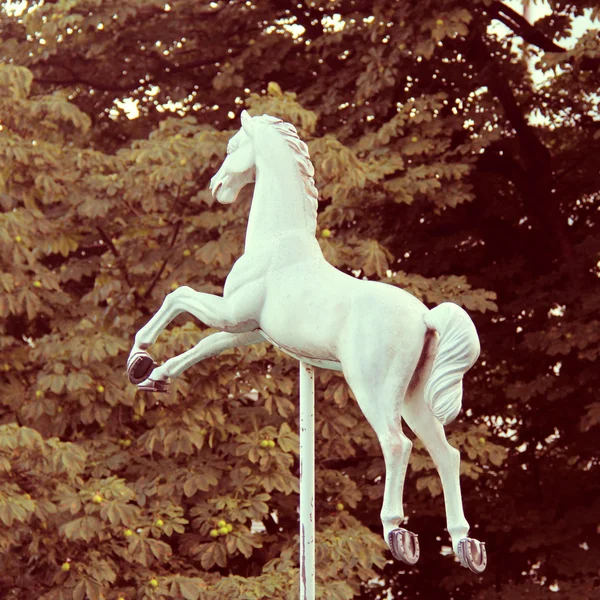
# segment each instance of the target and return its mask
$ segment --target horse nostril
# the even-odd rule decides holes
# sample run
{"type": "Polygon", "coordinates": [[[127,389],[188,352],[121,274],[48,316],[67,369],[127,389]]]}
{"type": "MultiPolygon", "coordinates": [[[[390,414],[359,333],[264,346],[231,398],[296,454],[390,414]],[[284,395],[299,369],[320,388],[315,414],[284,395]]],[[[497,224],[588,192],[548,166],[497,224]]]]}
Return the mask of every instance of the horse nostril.
{"type": "Polygon", "coordinates": [[[212,195],[216,198],[217,196],[217,194],[222,185],[222,182],[219,182],[214,190],[212,195]]]}

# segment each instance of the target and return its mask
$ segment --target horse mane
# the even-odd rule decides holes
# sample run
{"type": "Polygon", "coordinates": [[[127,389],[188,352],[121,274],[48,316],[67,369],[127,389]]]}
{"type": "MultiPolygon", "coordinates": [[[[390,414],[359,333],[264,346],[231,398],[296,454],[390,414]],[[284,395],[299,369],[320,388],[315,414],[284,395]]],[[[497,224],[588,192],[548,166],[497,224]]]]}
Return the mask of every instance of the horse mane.
{"type": "Polygon", "coordinates": [[[293,125],[278,118],[267,115],[257,117],[253,117],[261,122],[271,125],[282,137],[293,152],[301,175],[305,185],[305,193],[315,211],[317,211],[318,205],[318,191],[315,185],[314,178],[315,170],[310,158],[308,147],[299,137],[296,129],[293,125]]]}

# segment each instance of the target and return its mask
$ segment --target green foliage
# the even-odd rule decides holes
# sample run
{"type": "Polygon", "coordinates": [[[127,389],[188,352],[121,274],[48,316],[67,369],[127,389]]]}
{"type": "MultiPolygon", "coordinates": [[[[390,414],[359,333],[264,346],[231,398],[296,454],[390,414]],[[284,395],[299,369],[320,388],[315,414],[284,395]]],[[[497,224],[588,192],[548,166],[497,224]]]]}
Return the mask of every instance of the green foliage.
{"type": "MultiPolygon", "coordinates": [[[[385,470],[378,442],[339,373],[317,372],[317,525],[318,597],[330,600],[395,596],[456,599],[545,598],[556,585],[562,598],[584,599],[597,596],[598,528],[599,327],[597,210],[600,164],[598,38],[593,29],[579,36],[568,49],[559,46],[577,15],[600,16],[594,1],[548,2],[554,13],[528,27],[498,1],[444,2],[239,2],[62,0],[2,6],[0,52],[0,498],[1,598],[28,597],[46,600],[296,598],[298,585],[298,479],[297,364],[267,344],[226,352],[187,371],[164,397],[140,393],[126,381],[125,362],[135,333],[180,284],[217,295],[243,246],[250,191],[230,207],[215,204],[206,187],[238,126],[241,107],[292,121],[309,146],[320,196],[319,242],[327,259],[346,273],[402,287],[431,306],[450,299],[472,312],[482,340],[482,357],[465,381],[464,413],[448,430],[449,442],[460,450],[464,502],[473,535],[487,542],[491,561],[485,576],[475,577],[446,556],[442,488],[427,450],[416,439],[405,486],[405,510],[424,550],[416,569],[390,563],[379,520],[385,470]],[[488,27],[499,19],[516,34],[499,39],[488,27]],[[530,57],[547,78],[535,85],[526,65],[530,57]]],[[[158,362],[184,352],[213,331],[183,315],[150,348],[158,362]]]]}

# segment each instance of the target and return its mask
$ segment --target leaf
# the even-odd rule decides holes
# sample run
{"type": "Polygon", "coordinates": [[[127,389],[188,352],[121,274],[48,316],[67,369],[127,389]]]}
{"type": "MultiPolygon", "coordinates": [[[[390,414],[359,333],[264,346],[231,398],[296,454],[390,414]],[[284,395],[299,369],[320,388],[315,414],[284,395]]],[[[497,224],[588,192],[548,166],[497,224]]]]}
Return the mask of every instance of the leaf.
{"type": "Polygon", "coordinates": [[[116,500],[112,500],[103,502],[100,512],[101,517],[106,520],[107,518],[112,525],[122,525],[130,527],[133,526],[140,517],[140,510],[138,507],[116,500]]]}
{"type": "Polygon", "coordinates": [[[5,95],[7,90],[14,99],[21,99],[26,98],[29,94],[33,79],[33,75],[29,69],[19,66],[4,64],[0,66],[0,89],[3,93],[0,95],[5,95]]]}
{"type": "Polygon", "coordinates": [[[201,565],[204,570],[209,570],[215,565],[225,568],[227,564],[227,559],[224,545],[219,542],[214,542],[212,543],[206,544],[201,547],[199,554],[201,565]]]}
{"type": "Polygon", "coordinates": [[[83,389],[91,389],[94,383],[93,378],[87,373],[79,371],[75,371],[67,374],[66,384],[66,388],[68,392],[72,392],[83,389]]]}
{"type": "Polygon", "coordinates": [[[361,243],[357,249],[357,253],[361,260],[358,266],[362,269],[366,276],[370,276],[376,274],[380,277],[384,277],[389,267],[389,260],[393,260],[393,255],[375,240],[369,240],[361,243]]]}
{"type": "Polygon", "coordinates": [[[201,598],[202,590],[207,587],[205,582],[200,578],[177,577],[171,588],[171,594],[173,595],[177,593],[177,592],[183,596],[184,600],[198,600],[201,598]],[[178,590],[174,589],[178,587],[178,590]]]}
{"type": "Polygon", "coordinates": [[[43,451],[45,450],[43,438],[38,431],[27,427],[20,427],[17,436],[17,441],[20,446],[24,448],[39,450],[43,451]]]}
{"type": "Polygon", "coordinates": [[[166,543],[159,540],[148,539],[144,542],[147,543],[152,553],[160,562],[164,562],[170,558],[172,554],[172,550],[170,545],[166,543]]]}
{"type": "Polygon", "coordinates": [[[85,600],[86,590],[86,580],[81,579],[76,585],[73,591],[73,600],[85,600]]]}
{"type": "Polygon", "coordinates": [[[91,579],[86,579],[85,582],[86,591],[86,595],[88,600],[103,600],[102,589],[101,585],[97,582],[91,579]]]}
{"type": "Polygon", "coordinates": [[[433,497],[437,496],[441,494],[443,490],[442,489],[441,483],[437,475],[430,475],[428,476],[420,477],[416,483],[417,490],[421,491],[426,488],[428,489],[433,497]]]}
{"type": "Polygon", "coordinates": [[[65,474],[70,478],[74,478],[80,474],[84,469],[87,457],[86,451],[80,445],[67,442],[63,442],[54,438],[47,441],[47,445],[50,450],[49,455],[49,464],[55,474],[65,474]]]}
{"type": "Polygon", "coordinates": [[[587,431],[592,428],[600,424],[600,402],[595,402],[586,406],[586,414],[581,418],[580,427],[582,431],[587,431]]]}
{"type": "Polygon", "coordinates": [[[252,497],[250,501],[250,506],[253,512],[252,518],[259,521],[262,516],[269,514],[269,507],[267,503],[271,498],[270,494],[265,493],[261,493],[252,497]]]}
{"type": "Polygon", "coordinates": [[[191,497],[198,491],[208,491],[210,487],[218,484],[218,481],[215,475],[212,471],[207,471],[206,473],[200,474],[195,474],[184,482],[183,489],[184,492],[187,497],[191,497]]]}
{"type": "Polygon", "coordinates": [[[114,583],[117,577],[117,573],[109,562],[110,561],[94,558],[91,563],[90,573],[97,582],[101,583],[105,582],[114,583]]]}
{"type": "Polygon", "coordinates": [[[29,519],[30,514],[34,512],[34,508],[33,503],[29,503],[29,505],[25,505],[22,500],[14,496],[0,498],[0,519],[7,527],[11,527],[15,521],[23,523],[29,519]]]}
{"type": "Polygon", "coordinates": [[[280,448],[285,452],[299,454],[299,435],[292,431],[288,423],[285,422],[281,424],[277,438],[277,442],[280,448]]]}
{"type": "Polygon", "coordinates": [[[271,80],[268,84],[267,89],[268,93],[274,96],[283,96],[283,93],[278,83],[271,80]]]}
{"type": "Polygon", "coordinates": [[[424,454],[413,452],[410,457],[410,464],[413,471],[417,472],[423,470],[431,470],[435,469],[435,465],[432,459],[424,454]]]}
{"type": "Polygon", "coordinates": [[[261,547],[261,545],[255,546],[253,544],[247,536],[240,535],[235,538],[236,543],[236,547],[246,558],[250,558],[252,554],[254,546],[255,547],[261,547]]]}
{"type": "Polygon", "coordinates": [[[275,396],[274,398],[277,409],[278,414],[284,418],[286,418],[294,413],[296,407],[294,403],[287,398],[280,396],[275,396]]]}
{"type": "Polygon", "coordinates": [[[60,394],[64,389],[66,385],[67,377],[63,375],[58,375],[53,373],[53,374],[44,375],[38,378],[38,385],[39,389],[43,390],[47,390],[52,392],[56,394],[60,394]]]}
{"type": "Polygon", "coordinates": [[[60,533],[68,539],[76,541],[81,540],[88,542],[95,538],[102,529],[102,522],[97,517],[88,515],[71,521],[61,526],[60,533]]]}
{"type": "Polygon", "coordinates": [[[420,41],[415,48],[415,54],[422,56],[427,59],[430,59],[433,55],[435,48],[434,39],[426,39],[420,41]]]}
{"type": "Polygon", "coordinates": [[[70,488],[63,485],[59,490],[60,493],[58,497],[58,510],[61,512],[69,511],[73,515],[77,514],[82,509],[82,501],[77,492],[70,488]]]}

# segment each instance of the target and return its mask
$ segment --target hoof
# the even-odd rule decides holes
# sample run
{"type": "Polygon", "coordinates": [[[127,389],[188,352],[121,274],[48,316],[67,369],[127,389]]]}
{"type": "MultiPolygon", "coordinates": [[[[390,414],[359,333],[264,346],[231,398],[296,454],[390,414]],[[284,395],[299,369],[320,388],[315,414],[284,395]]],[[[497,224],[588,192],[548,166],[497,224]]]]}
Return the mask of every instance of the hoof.
{"type": "Polygon", "coordinates": [[[138,385],[138,389],[142,391],[165,393],[169,392],[170,386],[167,381],[155,380],[148,378],[142,385],[138,385]]]}
{"type": "Polygon", "coordinates": [[[418,561],[420,554],[419,544],[417,535],[402,528],[396,528],[389,533],[388,538],[389,545],[393,556],[398,560],[410,565],[414,565],[418,561]]]}
{"type": "Polygon", "coordinates": [[[127,369],[128,378],[132,384],[139,384],[145,381],[149,376],[157,365],[157,364],[145,350],[138,350],[130,359],[127,369]]]}
{"type": "Polygon", "coordinates": [[[458,558],[462,566],[469,569],[475,573],[481,573],[486,569],[487,563],[487,555],[485,547],[485,543],[483,543],[471,538],[464,538],[459,542],[458,549],[458,558]]]}

